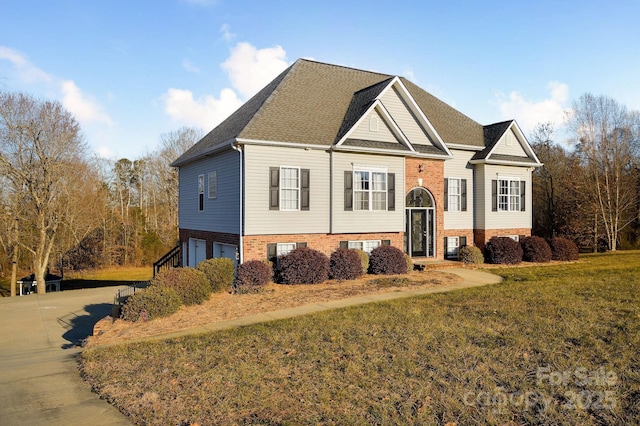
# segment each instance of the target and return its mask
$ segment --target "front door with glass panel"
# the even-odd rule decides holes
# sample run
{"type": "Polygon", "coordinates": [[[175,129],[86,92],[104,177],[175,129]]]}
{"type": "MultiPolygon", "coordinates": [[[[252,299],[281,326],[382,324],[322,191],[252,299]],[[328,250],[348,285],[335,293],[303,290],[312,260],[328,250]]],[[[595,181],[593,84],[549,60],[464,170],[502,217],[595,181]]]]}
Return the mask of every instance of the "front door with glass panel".
{"type": "Polygon", "coordinates": [[[431,257],[435,256],[435,220],[433,199],[430,193],[422,188],[415,188],[407,196],[406,205],[407,217],[406,222],[407,226],[406,235],[407,252],[412,257],[431,257]]]}

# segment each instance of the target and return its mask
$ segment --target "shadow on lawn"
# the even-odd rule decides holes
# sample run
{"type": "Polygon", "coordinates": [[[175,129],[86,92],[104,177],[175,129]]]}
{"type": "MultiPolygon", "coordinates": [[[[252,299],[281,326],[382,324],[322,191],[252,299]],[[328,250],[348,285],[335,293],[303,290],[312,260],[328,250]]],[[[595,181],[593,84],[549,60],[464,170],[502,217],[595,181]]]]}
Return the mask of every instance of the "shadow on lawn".
{"type": "Polygon", "coordinates": [[[112,287],[127,285],[134,285],[140,282],[139,280],[135,281],[127,280],[98,280],[76,279],[64,279],[61,283],[61,291],[70,290],[74,290],[91,288],[112,287]]]}

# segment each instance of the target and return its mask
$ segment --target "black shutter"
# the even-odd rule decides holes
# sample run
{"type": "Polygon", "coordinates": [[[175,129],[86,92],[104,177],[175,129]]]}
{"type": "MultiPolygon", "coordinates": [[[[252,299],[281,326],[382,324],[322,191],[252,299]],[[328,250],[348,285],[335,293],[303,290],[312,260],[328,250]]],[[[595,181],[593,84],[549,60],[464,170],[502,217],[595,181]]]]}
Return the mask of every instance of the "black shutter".
{"type": "Polygon", "coordinates": [[[444,250],[443,248],[444,253],[444,257],[445,259],[449,258],[448,249],[448,237],[444,237],[444,250]]]}
{"type": "Polygon", "coordinates": [[[444,211],[448,211],[448,178],[445,178],[444,181],[444,211]]]}
{"type": "Polygon", "coordinates": [[[461,211],[467,211],[467,180],[465,179],[461,179],[461,211]]]}
{"type": "Polygon", "coordinates": [[[466,236],[460,236],[459,239],[459,248],[465,247],[467,244],[466,240],[466,236]]]}
{"type": "Polygon", "coordinates": [[[353,173],[350,171],[344,171],[344,211],[353,211],[353,173]]]}
{"type": "Polygon", "coordinates": [[[267,259],[272,262],[276,262],[277,260],[277,244],[273,243],[275,244],[267,244],[267,259]]]}
{"type": "Polygon", "coordinates": [[[520,209],[521,211],[525,211],[525,202],[526,198],[525,194],[526,188],[526,183],[525,181],[521,181],[520,184],[520,205],[521,203],[520,209]]]}
{"type": "Polygon", "coordinates": [[[381,245],[387,246],[390,245],[390,240],[381,240],[381,245]]]}
{"type": "Polygon", "coordinates": [[[305,247],[307,247],[307,243],[305,242],[297,242],[296,244],[296,248],[305,247]]]}
{"type": "Polygon", "coordinates": [[[493,180],[491,181],[492,185],[492,211],[498,211],[498,193],[497,195],[498,189],[498,182],[497,180],[493,180]]]}
{"type": "Polygon", "coordinates": [[[340,248],[343,249],[348,249],[348,241],[340,241],[340,248]]]}
{"type": "Polygon", "coordinates": [[[395,209],[395,174],[393,173],[389,173],[387,174],[388,184],[388,210],[390,211],[394,211],[395,209]]]}
{"type": "Polygon", "coordinates": [[[309,210],[310,204],[310,169],[301,169],[301,182],[300,186],[301,190],[301,195],[300,210],[309,210]]]}
{"type": "Polygon", "coordinates": [[[269,186],[269,206],[270,210],[279,210],[279,167],[270,167],[269,186]]]}

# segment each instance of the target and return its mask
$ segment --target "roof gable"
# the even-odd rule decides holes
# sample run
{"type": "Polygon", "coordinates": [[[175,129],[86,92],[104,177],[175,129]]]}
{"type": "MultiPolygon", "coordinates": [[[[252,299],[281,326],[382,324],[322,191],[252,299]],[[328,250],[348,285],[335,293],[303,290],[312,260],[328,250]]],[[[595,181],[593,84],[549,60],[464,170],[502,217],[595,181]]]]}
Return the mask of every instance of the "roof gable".
{"type": "Polygon", "coordinates": [[[529,163],[533,165],[540,166],[541,164],[520,128],[514,120],[504,121],[490,125],[484,127],[484,131],[486,146],[483,150],[475,154],[471,161],[475,162],[484,161],[504,163],[529,163]]]}

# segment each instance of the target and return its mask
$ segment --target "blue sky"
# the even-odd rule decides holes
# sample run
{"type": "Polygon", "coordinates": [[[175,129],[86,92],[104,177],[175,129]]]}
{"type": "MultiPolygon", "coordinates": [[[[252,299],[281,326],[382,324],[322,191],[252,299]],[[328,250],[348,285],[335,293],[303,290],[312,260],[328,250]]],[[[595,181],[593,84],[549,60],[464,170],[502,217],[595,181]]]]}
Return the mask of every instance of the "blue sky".
{"type": "Polygon", "coordinates": [[[401,1],[319,1],[169,0],[141,1],[101,0],[0,0],[0,90],[23,91],[39,97],[60,100],[77,118],[92,150],[103,157],[136,159],[158,147],[160,135],[185,125],[210,130],[292,62],[301,57],[406,77],[483,125],[515,117],[527,135],[538,122],[553,121],[558,128],[572,101],[585,92],[610,96],[633,109],[640,109],[639,0],[618,1],[401,1]]]}

